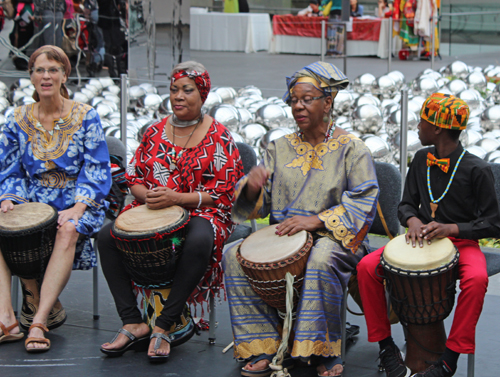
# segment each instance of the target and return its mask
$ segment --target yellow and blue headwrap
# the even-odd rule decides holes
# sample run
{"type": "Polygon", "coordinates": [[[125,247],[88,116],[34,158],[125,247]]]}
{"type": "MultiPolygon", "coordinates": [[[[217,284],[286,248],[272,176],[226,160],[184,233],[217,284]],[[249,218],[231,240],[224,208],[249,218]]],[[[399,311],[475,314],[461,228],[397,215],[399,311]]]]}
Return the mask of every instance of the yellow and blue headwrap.
{"type": "Polygon", "coordinates": [[[289,105],[292,95],[294,86],[300,83],[309,83],[313,85],[328,96],[329,95],[334,99],[338,91],[347,87],[349,83],[348,79],[334,64],[318,61],[307,66],[296,72],[290,77],[286,77],[287,90],[283,97],[283,101],[289,105]]]}

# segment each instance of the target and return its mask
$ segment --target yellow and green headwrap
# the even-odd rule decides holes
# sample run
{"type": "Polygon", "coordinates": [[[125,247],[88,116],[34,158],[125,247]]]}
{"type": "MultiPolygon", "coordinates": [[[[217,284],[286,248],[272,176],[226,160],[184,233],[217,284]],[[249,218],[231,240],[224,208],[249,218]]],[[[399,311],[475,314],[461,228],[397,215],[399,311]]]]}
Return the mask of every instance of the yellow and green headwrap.
{"type": "Polygon", "coordinates": [[[422,107],[420,115],[422,119],[438,127],[456,130],[463,130],[466,128],[470,112],[469,108],[465,101],[452,95],[438,93],[434,93],[425,101],[422,107]]]}
{"type": "Polygon", "coordinates": [[[348,79],[334,64],[318,61],[307,66],[296,72],[290,77],[286,77],[287,90],[283,97],[283,101],[289,105],[294,86],[299,83],[309,83],[315,86],[319,90],[327,95],[331,95],[333,100],[340,89],[345,89],[349,83],[348,79]]]}

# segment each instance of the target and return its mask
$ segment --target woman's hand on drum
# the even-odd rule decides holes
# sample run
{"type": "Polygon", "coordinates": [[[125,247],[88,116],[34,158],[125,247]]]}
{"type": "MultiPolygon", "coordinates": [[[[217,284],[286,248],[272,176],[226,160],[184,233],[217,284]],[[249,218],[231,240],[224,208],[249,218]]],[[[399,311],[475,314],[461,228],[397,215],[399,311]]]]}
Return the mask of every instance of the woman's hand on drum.
{"type": "Polygon", "coordinates": [[[61,211],[58,212],[58,229],[65,224],[68,220],[73,220],[76,227],[78,225],[78,221],[83,215],[87,207],[87,205],[83,203],[79,202],[72,207],[65,210],[61,211]]]}
{"type": "Polygon", "coordinates": [[[429,241],[435,238],[453,237],[457,237],[459,234],[459,230],[457,224],[444,224],[433,221],[426,225],[422,225],[421,230],[424,239],[429,241]]]}
{"type": "Polygon", "coordinates": [[[1,211],[5,213],[6,212],[14,209],[14,205],[12,201],[10,200],[3,200],[1,203],[1,211]]]}
{"type": "Polygon", "coordinates": [[[260,192],[261,188],[265,185],[270,175],[268,171],[264,167],[259,165],[252,168],[248,175],[248,180],[246,186],[246,196],[247,200],[251,201],[255,200],[260,192]]]}
{"type": "Polygon", "coordinates": [[[175,205],[179,204],[179,193],[167,187],[156,187],[147,191],[146,196],[145,203],[147,207],[154,210],[166,208],[175,205]]]}
{"type": "Polygon", "coordinates": [[[317,215],[309,216],[301,216],[297,215],[292,217],[285,220],[277,226],[276,230],[276,234],[280,236],[286,235],[291,236],[303,230],[309,231],[313,231],[320,228],[324,227],[324,223],[321,221],[317,215]]]}

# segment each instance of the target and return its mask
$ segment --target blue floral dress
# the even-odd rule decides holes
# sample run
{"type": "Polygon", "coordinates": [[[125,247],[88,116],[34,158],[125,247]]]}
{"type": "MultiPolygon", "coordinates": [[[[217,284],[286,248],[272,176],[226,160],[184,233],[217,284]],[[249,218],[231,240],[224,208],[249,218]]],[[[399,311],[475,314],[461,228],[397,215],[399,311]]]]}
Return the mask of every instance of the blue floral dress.
{"type": "Polygon", "coordinates": [[[0,136],[0,201],[10,200],[16,203],[39,202],[50,204],[60,211],[71,207],[78,202],[85,203],[88,207],[76,226],[77,233],[87,236],[77,242],[73,269],[87,270],[96,265],[96,258],[89,237],[99,231],[103,223],[108,203],[105,199],[111,187],[111,177],[109,155],[99,116],[92,107],[73,101],[71,112],[67,116],[58,121],[51,133],[45,130],[33,115],[34,104],[16,108],[8,118],[0,136]]]}

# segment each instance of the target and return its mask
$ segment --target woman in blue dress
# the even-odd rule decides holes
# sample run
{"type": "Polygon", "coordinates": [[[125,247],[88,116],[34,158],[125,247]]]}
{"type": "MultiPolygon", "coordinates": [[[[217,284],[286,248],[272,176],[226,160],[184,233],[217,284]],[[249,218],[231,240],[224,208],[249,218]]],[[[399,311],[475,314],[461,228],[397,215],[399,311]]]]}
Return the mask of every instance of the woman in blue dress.
{"type": "MultiPolygon", "coordinates": [[[[2,212],[16,211],[16,204],[31,202],[44,202],[58,209],[58,228],[52,254],[41,285],[39,307],[33,319],[25,345],[27,352],[41,352],[50,349],[50,341],[45,336],[48,316],[58,297],[68,281],[72,269],[89,269],[95,265],[95,257],[89,237],[98,231],[102,225],[108,204],[105,198],[111,186],[111,176],[108,150],[98,114],[92,107],[69,99],[65,83],[71,71],[69,59],[60,48],[53,46],[43,46],[33,53],[28,64],[31,80],[36,90],[33,96],[37,103],[17,107],[8,118],[0,138],[0,204],[2,212]]],[[[1,252],[0,255],[0,342],[18,340],[22,338],[11,304],[11,273],[1,252]]]]}

